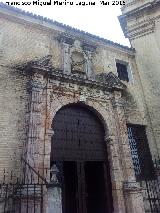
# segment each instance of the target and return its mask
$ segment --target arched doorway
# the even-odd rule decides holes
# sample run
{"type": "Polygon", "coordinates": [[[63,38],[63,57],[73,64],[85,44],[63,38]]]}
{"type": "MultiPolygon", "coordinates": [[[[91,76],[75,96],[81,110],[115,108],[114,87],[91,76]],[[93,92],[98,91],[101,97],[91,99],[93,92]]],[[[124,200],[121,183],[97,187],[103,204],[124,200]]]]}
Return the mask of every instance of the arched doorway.
{"type": "Polygon", "coordinates": [[[61,170],[62,176],[60,180],[62,184],[63,213],[109,213],[113,212],[112,203],[111,183],[108,164],[106,147],[104,141],[104,136],[105,132],[102,124],[98,117],[90,110],[86,107],[75,104],[76,105],[68,105],[62,108],[57,112],[52,125],[54,132],[54,136],[52,137],[51,150],[51,166],[56,163],[61,170]]]}

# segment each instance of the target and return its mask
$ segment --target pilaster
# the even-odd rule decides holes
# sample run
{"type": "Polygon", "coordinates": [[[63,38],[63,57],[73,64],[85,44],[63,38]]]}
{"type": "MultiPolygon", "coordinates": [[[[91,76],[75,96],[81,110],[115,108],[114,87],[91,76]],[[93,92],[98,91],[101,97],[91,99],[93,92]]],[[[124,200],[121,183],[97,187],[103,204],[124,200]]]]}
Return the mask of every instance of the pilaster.
{"type": "MultiPolygon", "coordinates": [[[[40,168],[42,169],[43,167],[43,153],[42,148],[43,150],[44,134],[42,128],[42,108],[42,96],[45,85],[45,83],[43,79],[43,75],[35,73],[32,77],[29,84],[29,89],[30,97],[28,105],[27,120],[28,129],[26,145],[24,153],[24,158],[30,166],[37,170],[40,168]]],[[[35,174],[35,178],[36,180],[36,176],[35,174]]]]}
{"type": "Polygon", "coordinates": [[[108,157],[110,168],[111,179],[112,187],[112,191],[113,203],[114,213],[125,213],[125,203],[123,193],[123,183],[122,185],[123,180],[123,176],[120,163],[120,159],[118,151],[118,147],[116,142],[116,138],[113,136],[108,137],[106,134],[105,141],[107,148],[108,157]]]}
{"type": "Polygon", "coordinates": [[[116,125],[117,131],[118,136],[119,150],[121,154],[121,160],[120,158],[123,174],[123,187],[126,210],[126,211],[132,213],[142,213],[144,212],[144,208],[143,199],[140,186],[139,187],[139,183],[136,182],[133,165],[131,155],[130,149],[128,141],[127,129],[124,111],[123,102],[120,91],[114,91],[113,93],[114,99],[113,97],[112,103],[115,114],[116,125]]]}

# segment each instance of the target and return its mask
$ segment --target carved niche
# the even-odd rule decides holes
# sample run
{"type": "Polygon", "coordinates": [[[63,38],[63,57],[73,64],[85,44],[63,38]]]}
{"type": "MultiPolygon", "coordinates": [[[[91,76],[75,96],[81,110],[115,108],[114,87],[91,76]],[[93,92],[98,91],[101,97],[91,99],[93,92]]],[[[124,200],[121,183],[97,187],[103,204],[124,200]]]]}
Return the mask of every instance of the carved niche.
{"type": "Polygon", "coordinates": [[[96,47],[95,47],[92,45],[86,44],[82,41],[69,37],[62,35],[64,36],[61,35],[59,39],[62,45],[63,59],[63,73],[66,74],[70,75],[71,74],[83,76],[89,79],[94,78],[94,73],[92,63],[93,54],[94,54],[96,47]]]}

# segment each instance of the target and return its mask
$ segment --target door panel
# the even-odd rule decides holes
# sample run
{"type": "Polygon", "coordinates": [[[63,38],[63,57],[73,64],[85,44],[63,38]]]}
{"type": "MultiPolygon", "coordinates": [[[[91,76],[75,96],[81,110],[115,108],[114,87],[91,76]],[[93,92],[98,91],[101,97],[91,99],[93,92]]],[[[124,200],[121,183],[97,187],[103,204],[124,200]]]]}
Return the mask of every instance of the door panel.
{"type": "Polygon", "coordinates": [[[70,107],[59,110],[56,115],[52,126],[54,130],[54,135],[52,139],[51,150],[52,150],[51,155],[51,159],[57,160],[72,161],[82,161],[86,160],[90,161],[95,160],[101,160],[101,161],[106,159],[106,151],[104,141],[104,130],[102,125],[97,117],[93,115],[90,111],[83,108],[79,106],[70,106],[70,107]]]}

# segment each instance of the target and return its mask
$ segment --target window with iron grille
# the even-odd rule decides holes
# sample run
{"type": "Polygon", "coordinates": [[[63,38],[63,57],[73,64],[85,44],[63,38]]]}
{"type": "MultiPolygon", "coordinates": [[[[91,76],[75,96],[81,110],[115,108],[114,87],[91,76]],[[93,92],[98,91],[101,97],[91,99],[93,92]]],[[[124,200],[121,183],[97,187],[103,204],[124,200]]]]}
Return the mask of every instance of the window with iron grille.
{"type": "Polygon", "coordinates": [[[154,168],[150,151],[146,134],[145,127],[146,126],[139,125],[135,125],[129,124],[127,125],[128,131],[128,136],[131,152],[135,173],[137,181],[153,179],[155,175],[154,174],[154,168]]]}
{"type": "Polygon", "coordinates": [[[119,79],[125,81],[129,82],[129,78],[128,73],[127,64],[123,64],[123,63],[116,62],[116,64],[118,76],[119,79]]]}

